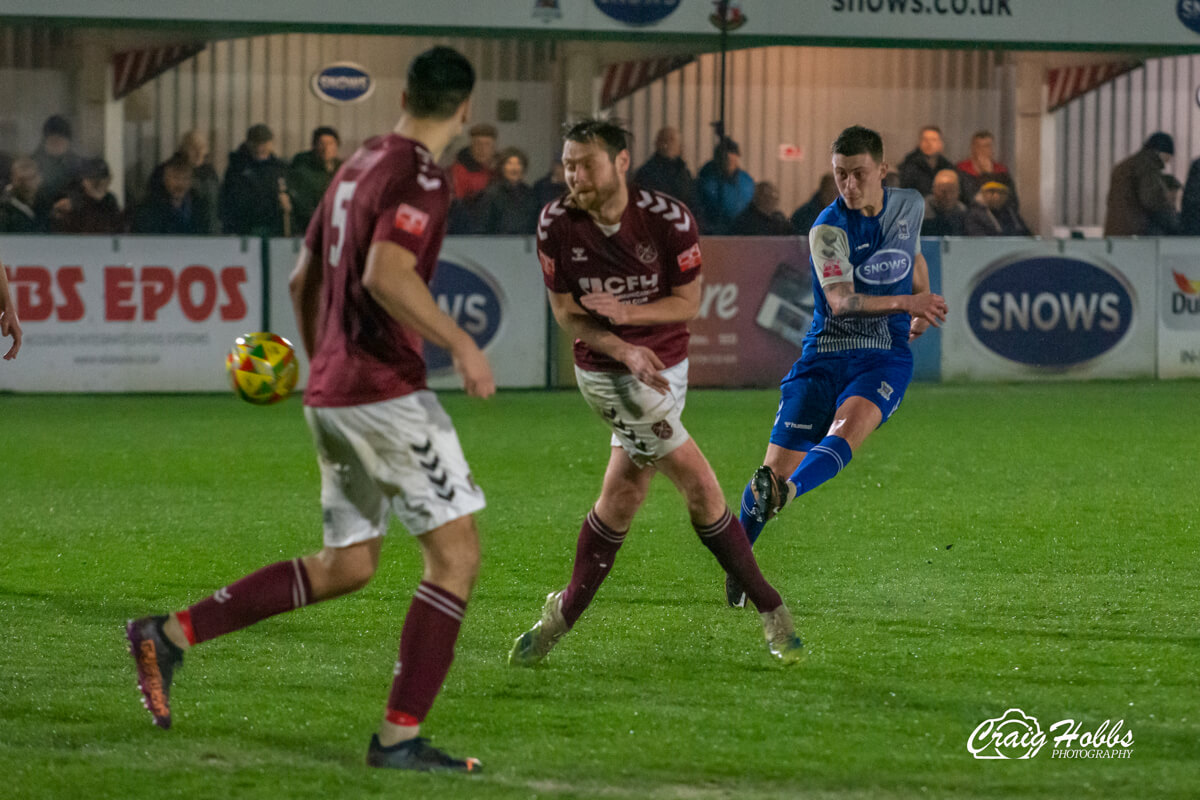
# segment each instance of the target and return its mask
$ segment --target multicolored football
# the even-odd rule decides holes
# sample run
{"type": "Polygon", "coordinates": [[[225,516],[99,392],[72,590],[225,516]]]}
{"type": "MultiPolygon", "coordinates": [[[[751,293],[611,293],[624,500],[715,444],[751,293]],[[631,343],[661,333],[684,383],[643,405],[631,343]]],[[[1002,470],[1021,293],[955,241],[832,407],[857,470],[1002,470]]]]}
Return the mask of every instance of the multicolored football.
{"type": "Polygon", "coordinates": [[[273,404],[286,398],[295,386],[299,376],[299,366],[293,346],[287,339],[269,332],[256,332],[238,336],[226,359],[226,368],[235,394],[247,402],[258,405],[273,404]]]}

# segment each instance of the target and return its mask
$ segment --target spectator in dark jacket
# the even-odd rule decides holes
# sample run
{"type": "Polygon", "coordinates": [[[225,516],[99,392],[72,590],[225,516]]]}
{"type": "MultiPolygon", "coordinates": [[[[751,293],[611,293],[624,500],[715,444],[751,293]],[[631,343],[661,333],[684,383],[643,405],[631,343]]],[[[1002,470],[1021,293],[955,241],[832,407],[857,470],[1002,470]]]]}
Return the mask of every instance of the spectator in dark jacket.
{"type": "Polygon", "coordinates": [[[288,174],[288,184],[293,203],[294,234],[299,235],[305,231],[321,199],[342,162],[339,156],[340,138],[336,129],[323,125],[312,132],[311,149],[297,154],[292,160],[288,174]]]}
{"type": "Polygon", "coordinates": [[[289,236],[296,232],[291,229],[291,201],[287,191],[287,164],[274,154],[274,138],[271,129],[264,124],[256,124],[248,130],[245,142],[230,155],[220,196],[220,210],[224,232],[232,234],[255,236],[289,236]]]}
{"type": "Polygon", "coordinates": [[[1147,139],[1141,150],[1116,165],[1113,169],[1108,197],[1104,231],[1105,236],[1142,236],[1177,232],[1179,225],[1178,216],[1170,202],[1161,173],[1175,152],[1172,136],[1162,132],[1156,132],[1147,139]]]}
{"type": "Polygon", "coordinates": [[[972,203],[983,184],[992,181],[1003,183],[1009,187],[1009,202],[1015,207],[1019,208],[1014,180],[1006,165],[994,159],[994,138],[990,131],[982,130],[973,134],[970,145],[970,156],[958,163],[955,167],[959,175],[960,191],[960,198],[964,204],[972,203]]]}
{"type": "Polygon", "coordinates": [[[1180,219],[1181,223],[1181,234],[1189,236],[1200,236],[1200,157],[1191,163],[1182,194],[1180,219]]]}
{"type": "Polygon", "coordinates": [[[449,215],[448,232],[452,234],[481,234],[486,231],[487,219],[487,206],[482,193],[496,177],[495,160],[495,144],[498,133],[495,127],[482,122],[469,128],[470,146],[459,151],[449,171],[453,192],[453,197],[449,215]]]}
{"type": "Polygon", "coordinates": [[[681,201],[691,209],[695,206],[695,182],[685,160],[682,157],[682,140],[679,131],[672,127],[665,127],[658,131],[655,141],[655,152],[635,173],[633,183],[640,188],[663,192],[681,201]]]}
{"type": "Polygon", "coordinates": [[[789,221],[779,210],[779,193],[773,183],[766,181],[756,183],[751,203],[733,221],[730,231],[730,235],[749,236],[793,236],[793,230],[789,221]]]}
{"type": "Polygon", "coordinates": [[[806,203],[795,210],[790,220],[794,233],[800,236],[807,237],[810,230],[820,213],[839,196],[833,173],[825,173],[820,180],[818,189],[806,203]]]}
{"type": "Polygon", "coordinates": [[[149,178],[147,198],[154,195],[164,196],[168,194],[164,182],[163,173],[167,163],[176,158],[183,158],[192,167],[191,192],[198,216],[207,221],[209,229],[198,232],[204,234],[217,234],[221,232],[219,205],[220,178],[208,159],[209,147],[207,136],[199,130],[191,130],[182,137],[178,148],[171,158],[157,166],[149,178]]]}
{"type": "Polygon", "coordinates": [[[79,234],[115,234],[125,232],[125,217],[115,197],[109,190],[111,183],[111,172],[106,162],[100,158],[86,159],[81,165],[79,184],[53,206],[50,226],[51,232],[79,234]]]}
{"type": "Polygon", "coordinates": [[[58,114],[48,118],[43,125],[42,141],[33,156],[43,179],[35,202],[35,213],[44,220],[49,217],[52,206],[66,195],[75,185],[79,178],[82,159],[72,148],[72,130],[69,121],[58,114]]]}
{"type": "Polygon", "coordinates": [[[954,165],[943,155],[944,143],[940,128],[930,125],[921,129],[918,146],[905,157],[899,168],[900,187],[917,189],[923,196],[931,194],[934,176],[943,169],[953,169],[954,165]]]}
{"type": "Polygon", "coordinates": [[[727,235],[734,219],[749,205],[753,198],[755,181],[741,166],[740,148],[737,142],[725,136],[714,149],[714,158],[701,167],[696,181],[697,207],[693,209],[704,232],[717,235],[727,235]]]}
{"type": "Polygon", "coordinates": [[[552,162],[548,173],[534,183],[533,187],[539,210],[550,202],[564,195],[567,191],[565,176],[565,168],[561,161],[556,159],[552,162]]]}
{"type": "Polygon", "coordinates": [[[201,235],[210,233],[211,227],[206,206],[198,201],[193,192],[193,167],[185,156],[177,155],[163,165],[162,177],[164,186],[162,191],[150,194],[136,209],[133,216],[132,231],[136,233],[174,235],[201,235]]]}
{"type": "Polygon", "coordinates": [[[921,229],[921,236],[964,236],[968,207],[960,200],[960,191],[959,172],[948,169],[938,172],[934,179],[932,193],[925,198],[925,214],[921,229]]]}
{"type": "Polygon", "coordinates": [[[483,200],[486,210],[485,232],[489,234],[506,235],[525,235],[534,233],[537,226],[537,217],[540,210],[534,190],[523,179],[527,163],[527,156],[517,148],[507,148],[499,156],[500,177],[486,188],[483,194],[483,200]]]}
{"type": "Polygon", "coordinates": [[[35,211],[35,201],[41,182],[40,172],[34,159],[30,157],[23,157],[15,160],[11,168],[11,182],[0,198],[0,233],[42,233],[47,231],[47,220],[38,216],[35,211]]]}
{"type": "Polygon", "coordinates": [[[979,193],[979,199],[969,208],[965,222],[965,232],[967,236],[1027,236],[1031,233],[1014,207],[1009,202],[1007,184],[993,181],[984,184],[979,193]]]}

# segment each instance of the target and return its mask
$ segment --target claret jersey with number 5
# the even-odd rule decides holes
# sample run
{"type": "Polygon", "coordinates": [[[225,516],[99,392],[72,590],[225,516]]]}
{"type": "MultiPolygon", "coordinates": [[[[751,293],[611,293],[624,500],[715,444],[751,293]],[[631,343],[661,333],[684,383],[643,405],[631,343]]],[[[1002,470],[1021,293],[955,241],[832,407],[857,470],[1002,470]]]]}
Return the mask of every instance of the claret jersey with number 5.
{"type": "Polygon", "coordinates": [[[422,337],[393,319],[367,292],[362,282],[371,243],[389,240],[416,255],[416,272],[427,284],[432,280],[445,232],[450,193],[445,176],[423,144],[394,133],[366,141],[335,175],[308,228],[305,242],[314,259],[322,259],[324,276],[318,330],[305,397],[305,405],[331,407],[372,403],[401,396],[427,387],[422,337]]]}
{"type": "Polygon", "coordinates": [[[907,351],[911,317],[907,314],[867,317],[836,317],[832,315],[824,289],[836,283],[852,283],[854,293],[880,296],[911,294],[916,256],[919,252],[919,233],[924,214],[924,200],[919,192],[909,189],[885,188],[882,211],[873,217],[847,207],[840,196],[820,213],[809,233],[810,257],[813,271],[814,318],[803,344],[803,356],[863,349],[883,350],[898,349],[907,351]]]}

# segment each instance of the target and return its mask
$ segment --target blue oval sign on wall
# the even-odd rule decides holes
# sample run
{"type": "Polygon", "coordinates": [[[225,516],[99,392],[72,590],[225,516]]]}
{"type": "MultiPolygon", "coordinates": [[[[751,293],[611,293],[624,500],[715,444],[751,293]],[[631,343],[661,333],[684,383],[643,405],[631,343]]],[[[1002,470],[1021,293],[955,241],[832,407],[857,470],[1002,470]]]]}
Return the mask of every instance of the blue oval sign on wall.
{"type": "Polygon", "coordinates": [[[645,25],[657,22],[665,18],[675,11],[680,4],[682,0],[595,0],[595,4],[599,10],[608,16],[623,23],[631,25],[645,25]]]}
{"type": "MultiPolygon", "coordinates": [[[[485,349],[500,330],[506,308],[501,290],[481,267],[465,259],[441,258],[429,289],[439,307],[470,335],[481,349],[485,349]]],[[[425,342],[424,353],[428,369],[431,373],[452,368],[452,359],[447,351],[425,342]]]]}
{"type": "Polygon", "coordinates": [[[327,66],[313,74],[311,82],[312,91],[321,99],[334,104],[346,104],[362,101],[371,95],[375,87],[375,81],[364,67],[350,62],[338,62],[327,66]]]}
{"type": "Polygon", "coordinates": [[[1079,256],[1019,256],[999,261],[981,273],[970,293],[967,312],[968,324],[973,335],[984,347],[1013,362],[1047,368],[1068,368],[1091,360],[1115,348],[1130,330],[1134,306],[1133,289],[1113,266],[1079,256]]]}
{"type": "Polygon", "coordinates": [[[1178,0],[1177,5],[1177,16],[1184,25],[1195,32],[1200,33],[1200,2],[1197,0],[1178,0]]]}

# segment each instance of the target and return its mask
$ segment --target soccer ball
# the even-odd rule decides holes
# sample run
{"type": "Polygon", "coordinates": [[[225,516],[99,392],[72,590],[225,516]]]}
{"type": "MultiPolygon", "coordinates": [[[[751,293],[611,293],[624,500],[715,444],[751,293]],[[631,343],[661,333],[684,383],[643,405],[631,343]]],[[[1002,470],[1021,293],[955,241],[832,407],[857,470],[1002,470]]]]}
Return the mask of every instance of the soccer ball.
{"type": "Polygon", "coordinates": [[[226,359],[226,368],[235,394],[248,402],[258,405],[267,405],[285,399],[297,383],[299,372],[298,363],[294,349],[290,342],[284,338],[269,332],[256,332],[238,336],[226,359]]]}

